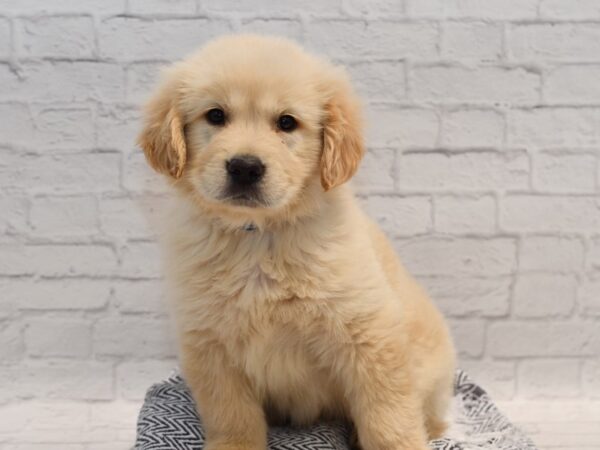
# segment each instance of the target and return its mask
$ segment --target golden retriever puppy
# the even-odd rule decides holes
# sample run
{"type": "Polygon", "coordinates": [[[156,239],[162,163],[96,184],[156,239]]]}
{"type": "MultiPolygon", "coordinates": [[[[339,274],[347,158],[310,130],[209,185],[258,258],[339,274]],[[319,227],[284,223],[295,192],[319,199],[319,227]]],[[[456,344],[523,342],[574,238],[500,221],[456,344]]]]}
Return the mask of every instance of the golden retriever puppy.
{"type": "Polygon", "coordinates": [[[451,395],[454,365],[453,347],[444,320],[423,291],[401,265],[383,234],[360,210],[345,182],[354,174],[365,151],[358,102],[343,71],[282,39],[243,35],[217,39],[190,58],[173,66],[147,107],[144,127],[139,142],[151,166],[171,179],[174,204],[163,236],[169,294],[173,301],[178,331],[182,372],[192,392],[204,425],[209,450],[265,450],[267,425],[276,421],[305,425],[324,418],[352,422],[363,450],[425,450],[428,439],[438,437],[445,429],[444,417],[451,395]]]}

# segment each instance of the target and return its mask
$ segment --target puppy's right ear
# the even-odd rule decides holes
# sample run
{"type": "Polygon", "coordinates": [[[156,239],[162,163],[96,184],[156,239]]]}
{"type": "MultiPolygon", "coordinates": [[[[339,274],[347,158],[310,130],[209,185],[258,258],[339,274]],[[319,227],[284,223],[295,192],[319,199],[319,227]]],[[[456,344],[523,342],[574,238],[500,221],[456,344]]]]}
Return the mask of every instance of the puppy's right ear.
{"type": "Polygon", "coordinates": [[[138,139],[138,143],[143,149],[148,163],[157,171],[177,179],[181,177],[187,158],[187,151],[182,118],[177,106],[177,90],[174,82],[166,82],[146,106],[144,127],[138,139]]]}

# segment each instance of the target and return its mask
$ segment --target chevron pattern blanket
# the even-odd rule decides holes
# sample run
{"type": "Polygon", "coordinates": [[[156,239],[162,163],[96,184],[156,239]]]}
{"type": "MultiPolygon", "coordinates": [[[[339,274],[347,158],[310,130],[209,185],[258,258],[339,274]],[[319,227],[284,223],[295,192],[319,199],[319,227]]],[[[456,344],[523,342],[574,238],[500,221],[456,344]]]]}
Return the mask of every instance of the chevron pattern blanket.
{"type": "MultiPolygon", "coordinates": [[[[179,375],[175,375],[153,386],[148,391],[138,418],[135,450],[199,450],[203,448],[204,436],[200,418],[197,413],[189,390],[179,375]]],[[[457,371],[455,382],[455,415],[452,429],[460,431],[460,437],[451,437],[430,441],[431,450],[536,450],[534,443],[516,427],[499,411],[485,391],[475,383],[463,371],[457,371]]],[[[269,430],[268,440],[269,450],[349,450],[350,429],[342,423],[324,423],[305,429],[281,428],[274,427],[269,430]]]]}

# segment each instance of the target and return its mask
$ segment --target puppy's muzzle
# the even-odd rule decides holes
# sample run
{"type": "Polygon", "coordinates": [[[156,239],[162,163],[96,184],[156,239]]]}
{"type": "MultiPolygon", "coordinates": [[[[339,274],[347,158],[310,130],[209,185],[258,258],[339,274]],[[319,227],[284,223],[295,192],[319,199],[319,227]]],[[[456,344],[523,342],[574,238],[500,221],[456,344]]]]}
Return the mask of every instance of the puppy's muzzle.
{"type": "Polygon", "coordinates": [[[263,178],[266,168],[262,161],[256,157],[249,155],[240,155],[231,159],[226,162],[226,168],[229,180],[232,185],[239,188],[249,187],[255,185],[263,178]]]}

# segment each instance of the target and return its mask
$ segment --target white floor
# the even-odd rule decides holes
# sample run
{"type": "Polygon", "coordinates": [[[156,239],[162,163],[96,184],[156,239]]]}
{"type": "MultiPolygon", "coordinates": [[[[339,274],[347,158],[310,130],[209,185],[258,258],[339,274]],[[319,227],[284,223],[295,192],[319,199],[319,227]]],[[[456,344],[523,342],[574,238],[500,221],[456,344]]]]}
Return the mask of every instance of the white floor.
{"type": "Polygon", "coordinates": [[[548,449],[557,450],[600,450],[600,402],[570,401],[539,402],[519,401],[511,401],[509,402],[497,402],[500,409],[514,422],[520,425],[542,450],[548,449]]]}
{"type": "MultiPolygon", "coordinates": [[[[135,425],[139,404],[126,402],[104,403],[59,403],[23,402],[17,405],[0,406],[0,450],[109,450],[130,449],[135,437],[135,425]]],[[[499,402],[499,406],[512,420],[520,425],[534,440],[541,450],[600,450],[600,402],[534,402],[512,401],[510,402],[499,402]]]]}
{"type": "Polygon", "coordinates": [[[0,407],[0,450],[123,450],[132,448],[135,437],[135,424],[140,405],[136,403],[121,402],[77,403],[58,402],[46,403],[30,401],[0,407]]]}

